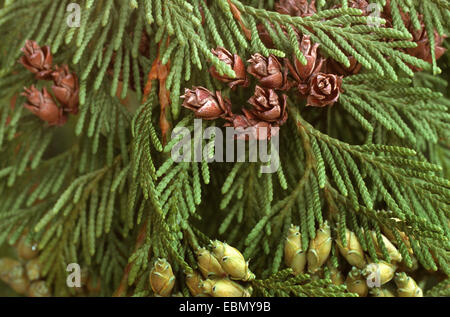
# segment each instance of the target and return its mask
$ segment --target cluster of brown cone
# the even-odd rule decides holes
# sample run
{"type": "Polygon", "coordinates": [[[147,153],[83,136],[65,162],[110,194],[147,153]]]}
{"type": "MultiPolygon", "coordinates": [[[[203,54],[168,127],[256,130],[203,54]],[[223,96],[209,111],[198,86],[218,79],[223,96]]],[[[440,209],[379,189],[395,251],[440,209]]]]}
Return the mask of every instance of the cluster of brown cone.
{"type": "MultiPolygon", "coordinates": [[[[279,96],[276,91],[286,91],[294,87],[307,101],[307,106],[322,107],[332,105],[339,99],[342,83],[342,77],[359,73],[362,65],[352,56],[348,56],[351,65],[347,67],[329,58],[318,57],[318,51],[319,44],[312,44],[309,36],[297,34],[300,39],[300,49],[307,62],[305,66],[294,56],[293,63],[288,59],[279,60],[275,55],[266,56],[256,53],[248,61],[249,65],[246,70],[244,63],[239,55],[231,53],[224,48],[213,49],[212,53],[220,60],[229,66],[235,73],[235,79],[219,73],[213,66],[209,71],[213,77],[227,84],[233,89],[238,86],[249,87],[248,72],[258,80],[254,95],[247,101],[253,106],[250,110],[242,109],[243,114],[236,115],[231,112],[231,101],[223,97],[220,91],[214,93],[202,87],[196,87],[185,90],[183,106],[195,112],[197,117],[207,120],[222,118],[228,121],[224,126],[231,126],[237,129],[244,129],[253,128],[254,138],[259,139],[271,138],[270,127],[279,127],[286,122],[288,114],[286,105],[287,95],[279,96]],[[266,128],[270,133],[258,133],[259,128],[266,128]]],[[[415,30],[408,14],[401,11],[401,17],[406,26],[413,36],[412,40],[417,43],[417,47],[405,49],[406,53],[429,62],[432,61],[430,42],[423,21],[423,17],[419,16],[421,29],[415,30]]],[[[275,5],[275,11],[293,16],[305,17],[313,15],[316,11],[315,0],[279,0],[275,5]]],[[[349,0],[348,7],[360,9],[365,16],[369,14],[369,3],[365,0],[349,0]]],[[[275,48],[267,31],[263,25],[258,25],[258,31],[261,39],[268,48],[275,48]]],[[[444,54],[445,50],[441,45],[444,38],[435,32],[435,56],[437,60],[444,54]]],[[[381,16],[387,21],[386,27],[391,27],[393,19],[390,1],[388,0],[381,16]]],[[[410,66],[413,71],[421,71],[417,67],[410,66]]]]}
{"type": "Polygon", "coordinates": [[[49,46],[40,47],[35,41],[27,40],[25,46],[21,49],[24,54],[19,61],[22,65],[34,74],[38,80],[52,80],[53,84],[51,88],[55,97],[52,96],[45,87],[40,91],[33,85],[29,88],[24,87],[25,91],[21,94],[27,98],[27,102],[24,106],[34,114],[50,125],[63,125],[67,120],[68,114],[77,114],[79,102],[79,87],[78,78],[75,73],[71,73],[67,65],[60,67],[52,65],[53,58],[49,46]],[[58,107],[56,100],[62,105],[58,107]]]}
{"type": "Polygon", "coordinates": [[[209,120],[222,118],[228,121],[224,126],[231,126],[237,129],[251,129],[250,136],[256,139],[270,139],[273,132],[272,127],[281,127],[286,121],[288,116],[287,107],[287,98],[285,94],[279,95],[277,91],[287,91],[295,87],[300,95],[307,99],[307,106],[322,107],[334,104],[338,99],[341,91],[342,77],[334,74],[321,73],[324,58],[318,58],[317,51],[319,44],[312,45],[309,36],[304,35],[300,44],[300,48],[308,63],[304,65],[294,57],[294,64],[287,59],[283,59],[283,64],[275,55],[264,56],[258,53],[252,55],[248,62],[249,64],[246,69],[244,63],[239,55],[233,54],[221,47],[212,50],[213,54],[230,67],[235,73],[235,78],[220,74],[215,67],[210,67],[210,72],[213,77],[227,84],[232,89],[238,86],[249,87],[247,73],[255,77],[258,82],[253,95],[247,102],[253,107],[249,109],[242,109],[243,114],[232,114],[231,103],[229,99],[223,97],[220,91],[212,92],[203,87],[195,87],[191,89],[185,89],[183,106],[193,111],[198,118],[209,120]]]}
{"type": "MultiPolygon", "coordinates": [[[[197,87],[185,90],[183,106],[193,111],[197,117],[207,120],[213,120],[218,118],[222,118],[228,121],[224,126],[232,126],[237,130],[246,130],[246,133],[250,132],[250,135],[246,134],[236,138],[270,139],[273,132],[271,127],[278,127],[284,124],[287,119],[286,102],[286,96],[279,97],[275,90],[264,83],[275,82],[279,82],[278,74],[268,72],[277,71],[270,66],[261,77],[253,72],[250,65],[246,71],[244,63],[239,55],[231,53],[224,48],[220,47],[211,51],[220,60],[229,66],[235,73],[235,79],[221,74],[213,67],[210,68],[210,72],[213,77],[227,84],[233,89],[238,86],[249,87],[249,81],[247,75],[247,71],[255,76],[259,80],[260,85],[256,86],[254,95],[248,101],[252,106],[251,110],[242,109],[243,114],[237,114],[232,113],[230,100],[223,97],[220,91],[213,93],[202,87],[197,87]]],[[[259,71],[263,73],[264,69],[259,71]]]]}

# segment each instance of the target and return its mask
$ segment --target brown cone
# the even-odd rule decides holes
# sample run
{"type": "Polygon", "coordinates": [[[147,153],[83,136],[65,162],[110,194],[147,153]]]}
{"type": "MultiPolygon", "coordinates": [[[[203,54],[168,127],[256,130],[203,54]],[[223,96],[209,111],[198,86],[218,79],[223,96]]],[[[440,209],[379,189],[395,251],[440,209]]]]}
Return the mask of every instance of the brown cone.
{"type": "Polygon", "coordinates": [[[27,40],[24,47],[20,50],[25,54],[20,58],[19,62],[30,71],[35,74],[37,79],[51,80],[52,59],[53,59],[49,46],[40,47],[36,42],[31,40],[27,40]]]}
{"type": "Polygon", "coordinates": [[[248,72],[259,80],[259,85],[265,88],[276,89],[281,90],[285,90],[289,89],[289,84],[287,78],[287,73],[288,69],[285,67],[283,68],[281,64],[277,58],[273,55],[271,55],[267,58],[258,53],[251,56],[251,59],[247,62],[251,64],[247,68],[248,72]]]}
{"type": "Polygon", "coordinates": [[[303,17],[310,16],[316,13],[315,0],[311,0],[310,3],[306,0],[279,0],[275,5],[275,10],[282,14],[286,14],[292,16],[303,17]]]}
{"type": "MultiPolygon", "coordinates": [[[[431,47],[428,35],[425,28],[422,14],[418,17],[421,25],[421,29],[417,30],[414,27],[409,16],[405,14],[406,15],[402,15],[405,24],[410,32],[413,36],[413,41],[417,43],[417,47],[413,48],[407,48],[405,51],[409,54],[420,59],[427,61],[428,63],[432,63],[431,47]]],[[[435,49],[434,47],[436,61],[445,53],[446,49],[442,45],[445,36],[441,36],[434,30],[435,49]]],[[[416,67],[411,67],[415,71],[419,71],[420,69],[416,67]]]]}
{"type": "MultiPolygon", "coordinates": [[[[417,43],[417,47],[413,48],[409,48],[405,49],[405,52],[415,57],[426,61],[432,64],[432,59],[430,43],[428,35],[425,28],[423,19],[423,15],[418,15],[418,17],[421,27],[419,30],[415,29],[411,19],[410,15],[400,10],[401,17],[405,26],[412,35],[413,39],[412,40],[417,43]]],[[[446,49],[442,45],[445,36],[441,36],[434,30],[435,44],[435,48],[434,46],[436,61],[445,53],[446,49]]],[[[390,0],[387,0],[387,2],[381,17],[387,20],[387,27],[393,27],[393,18],[391,13],[391,9],[390,0]]],[[[409,67],[414,71],[420,71],[421,69],[411,66],[409,67]]]]}
{"type": "Polygon", "coordinates": [[[201,118],[207,120],[213,120],[219,118],[226,118],[232,116],[231,109],[231,104],[229,100],[222,97],[222,96],[219,90],[215,94],[203,87],[193,87],[193,89],[185,89],[185,94],[180,97],[185,99],[182,105],[183,106],[195,112],[196,117],[201,118]]]}
{"type": "MultiPolygon", "coordinates": [[[[258,34],[261,40],[267,48],[271,48],[271,49],[275,48],[273,41],[270,36],[267,30],[263,24],[258,24],[257,26],[258,34]]],[[[270,26],[273,27],[273,25],[270,26]]]]}
{"type": "MultiPolygon", "coordinates": [[[[283,125],[286,121],[288,116],[286,107],[287,99],[286,95],[282,95],[281,101],[279,97],[273,89],[263,88],[259,86],[256,86],[254,95],[247,101],[254,107],[248,112],[255,118],[259,120],[269,122],[275,126],[279,126],[283,125]]],[[[246,111],[244,108],[244,114],[246,111]]]]}
{"type": "MultiPolygon", "coordinates": [[[[407,53],[418,58],[426,61],[432,64],[432,59],[430,43],[428,37],[424,31],[424,35],[417,43],[417,48],[410,48],[406,49],[407,53]]],[[[442,45],[444,38],[439,36],[436,31],[434,35],[435,37],[435,56],[436,60],[443,56],[446,50],[442,45]]],[[[418,71],[421,69],[413,67],[413,70],[418,71]]]]}
{"type": "MultiPolygon", "coordinates": [[[[366,9],[368,9],[369,3],[365,0],[349,0],[348,3],[348,7],[350,8],[354,8],[359,9],[363,12],[363,16],[366,16],[370,14],[370,12],[366,9]]],[[[341,8],[343,6],[340,4],[330,7],[333,9],[341,8]]]]}
{"type": "MultiPolygon", "coordinates": [[[[361,69],[362,65],[352,56],[348,56],[350,62],[350,66],[348,68],[341,64],[342,63],[337,62],[331,58],[327,59],[326,64],[326,72],[344,76],[357,74],[361,69]]],[[[348,8],[354,8],[359,9],[363,12],[363,16],[367,16],[370,12],[368,10],[369,3],[365,0],[348,0],[348,8]]],[[[342,7],[341,5],[337,5],[332,7],[333,9],[342,7]]]]}
{"type": "Polygon", "coordinates": [[[218,49],[212,49],[212,53],[217,57],[223,62],[231,67],[235,73],[236,78],[232,78],[225,75],[220,75],[214,66],[211,67],[210,70],[211,75],[217,79],[228,84],[230,88],[232,88],[239,85],[244,87],[248,87],[249,83],[248,84],[247,76],[245,70],[245,66],[242,60],[239,55],[230,53],[229,51],[221,47],[216,48],[218,49]]]}
{"type": "Polygon", "coordinates": [[[44,87],[42,93],[33,86],[30,88],[25,88],[25,92],[21,94],[26,97],[29,101],[23,106],[26,108],[42,120],[48,122],[49,125],[63,125],[67,121],[67,117],[63,115],[62,109],[59,108],[53,98],[44,87]]]}
{"type": "Polygon", "coordinates": [[[236,115],[227,119],[229,122],[224,125],[226,127],[234,127],[236,135],[235,138],[239,140],[262,140],[271,139],[273,131],[272,130],[272,126],[269,122],[265,121],[261,121],[255,118],[250,112],[243,109],[245,115],[236,115]]]}
{"type": "Polygon", "coordinates": [[[310,89],[307,99],[307,106],[322,107],[329,105],[333,105],[339,98],[341,90],[342,81],[342,77],[332,74],[318,73],[310,77],[309,84],[310,89]]]}
{"type": "Polygon", "coordinates": [[[353,56],[349,56],[348,58],[350,62],[350,65],[347,69],[347,67],[331,58],[327,59],[326,64],[326,72],[342,76],[354,75],[359,73],[362,67],[362,66],[353,56]]]}
{"type": "Polygon", "coordinates": [[[304,65],[294,56],[294,67],[286,58],[286,64],[289,69],[290,73],[294,78],[297,83],[299,92],[304,95],[307,93],[308,87],[307,83],[309,78],[314,74],[320,71],[322,67],[324,61],[323,57],[318,59],[317,52],[319,45],[319,43],[311,44],[310,36],[304,35],[300,44],[300,50],[306,58],[308,64],[304,65]]]}
{"type": "Polygon", "coordinates": [[[52,76],[54,81],[54,85],[52,86],[52,90],[55,95],[56,99],[62,104],[64,111],[74,114],[78,114],[79,94],[79,89],[78,78],[74,73],[70,73],[67,64],[62,67],[56,66],[56,70],[52,72],[52,76]]]}
{"type": "Polygon", "coordinates": [[[362,11],[363,11],[363,15],[368,15],[369,13],[367,10],[369,3],[365,0],[350,0],[348,4],[349,9],[350,8],[354,8],[359,9],[362,11]]]}

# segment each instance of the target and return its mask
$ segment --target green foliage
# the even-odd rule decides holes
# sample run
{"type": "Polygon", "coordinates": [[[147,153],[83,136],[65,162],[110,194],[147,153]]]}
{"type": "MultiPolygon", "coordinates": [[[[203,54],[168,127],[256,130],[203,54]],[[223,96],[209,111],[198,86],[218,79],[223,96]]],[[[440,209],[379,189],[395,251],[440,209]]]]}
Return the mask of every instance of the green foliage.
{"type": "MultiPolygon", "coordinates": [[[[450,130],[448,82],[450,63],[449,51],[437,62],[432,49],[432,64],[406,54],[403,49],[415,47],[397,9],[410,13],[413,25],[417,28],[421,14],[433,48],[435,32],[449,35],[450,7],[444,0],[391,0],[395,25],[390,28],[374,28],[358,9],[348,8],[345,1],[316,1],[320,12],[310,17],[292,17],[272,11],[274,1],[229,0],[202,1],[126,0],[80,1],[82,16],[79,29],[67,27],[67,1],[33,0],[2,1],[0,5],[0,199],[0,243],[14,244],[24,232],[38,242],[44,274],[57,295],[70,295],[65,283],[67,263],[81,263],[102,280],[102,296],[124,289],[119,295],[149,296],[148,275],[152,260],[160,256],[169,259],[178,280],[197,267],[194,251],[216,238],[224,240],[242,251],[257,279],[252,285],[256,296],[348,296],[344,286],[334,286],[328,278],[315,279],[305,274],[294,276],[283,266],[284,241],[291,223],[299,225],[304,246],[314,238],[318,227],[327,219],[331,225],[333,239],[344,234],[346,227],[355,233],[364,251],[376,261],[390,259],[380,235],[382,227],[390,228],[407,266],[412,266],[412,258],[401,235],[406,233],[417,260],[425,269],[449,274],[450,130]],[[215,66],[219,73],[234,77],[234,72],[210,52],[211,48],[222,46],[246,59],[253,53],[298,59],[305,64],[294,29],[311,36],[312,41],[320,44],[321,54],[345,65],[351,64],[347,56],[353,56],[364,67],[360,74],[345,78],[339,103],[325,109],[310,109],[293,93],[289,95],[289,120],[280,130],[280,169],[275,174],[260,174],[261,163],[174,162],[169,154],[179,140],[170,138],[171,129],[184,126],[193,132],[193,116],[181,108],[180,96],[184,88],[198,85],[230,95],[236,104],[245,105],[246,92],[231,92],[208,74],[208,67],[215,66]],[[69,63],[80,79],[80,113],[62,127],[48,127],[22,107],[25,99],[19,92],[36,81],[17,61],[26,38],[51,47],[56,64],[69,63]],[[155,60],[168,68],[164,89],[162,80],[148,76],[155,60]],[[161,91],[169,91],[170,102],[164,114],[171,128],[161,128],[161,91]],[[265,26],[275,45],[268,49],[259,37],[257,27],[260,23],[265,26]],[[383,255],[377,255],[369,230],[376,231],[383,255]],[[422,72],[414,73],[409,66],[421,68],[422,72]],[[342,8],[329,9],[332,5],[343,3],[342,8]],[[143,45],[143,37],[148,37],[147,46],[143,45]]],[[[428,296],[448,296],[448,279],[428,292],[428,296]]],[[[180,291],[188,295],[187,287],[180,281],[180,291]]],[[[213,140],[201,140],[203,146],[213,144],[213,140]]],[[[192,138],[191,149],[198,146],[192,138]]]]}
{"type": "Polygon", "coordinates": [[[447,278],[435,286],[426,293],[425,296],[430,297],[446,297],[450,296],[450,282],[448,278],[447,278]]]}
{"type": "Polygon", "coordinates": [[[331,280],[324,279],[318,280],[311,280],[311,277],[307,274],[303,274],[293,277],[291,269],[287,269],[281,271],[274,275],[264,280],[258,280],[254,282],[255,288],[255,293],[260,296],[273,297],[273,296],[280,297],[298,296],[301,297],[353,297],[357,295],[346,292],[345,286],[336,286],[331,284],[331,280]]]}

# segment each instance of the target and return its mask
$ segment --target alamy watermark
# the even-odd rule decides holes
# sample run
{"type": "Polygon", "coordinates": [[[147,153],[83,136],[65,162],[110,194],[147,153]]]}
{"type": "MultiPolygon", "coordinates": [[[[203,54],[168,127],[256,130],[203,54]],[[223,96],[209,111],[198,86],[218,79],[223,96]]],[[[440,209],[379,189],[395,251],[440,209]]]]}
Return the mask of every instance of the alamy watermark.
{"type": "Polygon", "coordinates": [[[79,288],[82,286],[81,283],[81,278],[82,274],[80,265],[77,263],[71,263],[67,265],[66,271],[71,273],[67,275],[66,281],[66,285],[71,288],[75,287],[79,288]]]}
{"type": "MultiPolygon", "coordinates": [[[[77,28],[80,27],[81,15],[81,6],[77,3],[72,2],[67,5],[66,11],[71,13],[68,16],[66,21],[68,26],[77,28]]],[[[379,27],[381,23],[380,19],[382,10],[383,10],[382,6],[378,3],[370,3],[365,10],[368,12],[370,12],[368,18],[368,25],[371,26],[379,27]]]]}
{"type": "Polygon", "coordinates": [[[371,12],[370,13],[367,20],[369,26],[378,27],[380,27],[381,23],[380,17],[381,19],[381,13],[383,9],[381,5],[378,3],[371,3],[366,7],[367,12],[371,12]]]}
{"type": "Polygon", "coordinates": [[[81,8],[79,4],[75,3],[69,3],[67,6],[66,11],[71,13],[67,16],[66,22],[69,27],[80,27],[81,23],[81,8]]]}
{"type": "Polygon", "coordinates": [[[200,162],[205,159],[208,162],[245,162],[247,158],[249,162],[259,162],[263,163],[260,169],[261,173],[275,173],[278,169],[280,164],[279,159],[279,127],[253,127],[243,128],[225,127],[225,136],[220,128],[216,127],[209,127],[203,130],[202,119],[194,119],[193,141],[191,130],[185,127],[176,127],[172,132],[172,139],[178,139],[178,142],[172,147],[171,156],[174,162],[200,162]],[[203,147],[203,140],[212,140],[203,147]]]}
{"type": "Polygon", "coordinates": [[[376,267],[367,275],[366,280],[367,286],[370,288],[377,288],[381,287],[381,274],[380,269],[378,266],[374,266],[376,267]]]}

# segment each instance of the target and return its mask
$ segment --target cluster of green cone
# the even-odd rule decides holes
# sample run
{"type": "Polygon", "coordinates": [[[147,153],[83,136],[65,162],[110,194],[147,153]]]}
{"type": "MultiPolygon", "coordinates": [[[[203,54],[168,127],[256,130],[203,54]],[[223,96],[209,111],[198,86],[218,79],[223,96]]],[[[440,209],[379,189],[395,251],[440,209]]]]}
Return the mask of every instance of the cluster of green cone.
{"type": "MultiPolygon", "coordinates": [[[[334,284],[341,285],[345,283],[349,292],[355,293],[362,297],[367,296],[370,292],[371,296],[382,297],[392,296],[405,297],[423,297],[423,292],[412,277],[401,271],[406,269],[401,254],[386,236],[381,234],[382,240],[391,260],[391,264],[385,261],[375,262],[365,253],[356,236],[352,231],[345,229],[345,244],[340,238],[332,239],[330,227],[326,221],[317,231],[315,238],[310,240],[308,248],[303,247],[299,227],[292,225],[288,233],[285,243],[284,254],[285,264],[293,270],[294,274],[301,274],[307,272],[313,276],[322,278],[324,274],[324,263],[330,273],[330,277],[334,284]],[[330,257],[333,247],[337,247],[338,251],[351,267],[345,279],[343,273],[330,263],[330,257]]],[[[370,231],[377,255],[382,256],[382,251],[377,239],[377,235],[374,231],[370,231]]],[[[417,260],[415,267],[407,269],[411,272],[417,269],[417,260]]],[[[413,259],[413,250],[408,248],[413,259]]],[[[389,230],[385,229],[384,233],[389,234],[389,230]]]]}
{"type": "MultiPolygon", "coordinates": [[[[210,250],[206,248],[199,248],[196,252],[198,269],[186,274],[185,279],[186,285],[192,296],[209,297],[250,297],[252,291],[251,287],[247,287],[244,283],[255,279],[255,275],[249,270],[248,263],[239,250],[225,243],[215,240],[210,244],[210,250]]],[[[171,296],[175,285],[175,277],[170,264],[164,259],[157,259],[150,273],[150,284],[153,291],[156,296],[171,296]]]]}
{"type": "Polygon", "coordinates": [[[33,297],[46,297],[51,296],[50,290],[47,286],[41,275],[41,265],[37,257],[38,255],[37,245],[31,243],[26,240],[25,235],[19,239],[16,249],[19,260],[8,257],[0,258],[0,280],[1,280],[12,288],[17,294],[33,297]]]}

